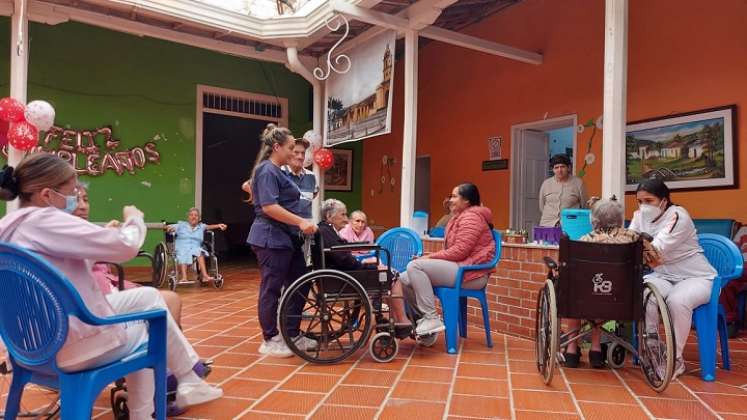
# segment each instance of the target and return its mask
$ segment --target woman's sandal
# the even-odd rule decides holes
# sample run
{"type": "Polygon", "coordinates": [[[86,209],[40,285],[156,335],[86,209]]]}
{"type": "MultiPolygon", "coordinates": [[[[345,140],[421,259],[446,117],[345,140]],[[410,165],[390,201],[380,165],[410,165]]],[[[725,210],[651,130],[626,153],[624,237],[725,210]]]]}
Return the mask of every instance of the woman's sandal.
{"type": "Polygon", "coordinates": [[[603,353],[600,351],[590,351],[589,354],[589,361],[592,368],[599,369],[604,368],[605,364],[605,359],[603,353]]]}
{"type": "Polygon", "coordinates": [[[577,353],[563,353],[564,358],[565,362],[564,363],[564,367],[571,368],[576,368],[579,366],[580,358],[579,354],[577,349],[577,353]]]}

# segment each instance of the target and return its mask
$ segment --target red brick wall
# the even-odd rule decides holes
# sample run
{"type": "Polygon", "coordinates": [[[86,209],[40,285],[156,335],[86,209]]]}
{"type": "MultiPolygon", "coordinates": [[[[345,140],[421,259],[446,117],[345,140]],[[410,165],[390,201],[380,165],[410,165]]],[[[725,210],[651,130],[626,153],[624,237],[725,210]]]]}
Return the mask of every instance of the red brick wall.
{"type": "MultiPolygon", "coordinates": [[[[556,260],[558,259],[558,248],[532,248],[519,245],[503,244],[500,262],[495,273],[492,274],[487,289],[491,328],[493,331],[530,338],[534,338],[534,328],[537,293],[544,283],[547,275],[547,269],[543,262],[543,257],[548,256],[556,260]]],[[[470,300],[468,310],[468,321],[482,327],[482,314],[478,303],[474,300],[470,300]]],[[[444,242],[437,240],[424,240],[424,252],[428,253],[436,251],[442,248],[444,242]]]]}

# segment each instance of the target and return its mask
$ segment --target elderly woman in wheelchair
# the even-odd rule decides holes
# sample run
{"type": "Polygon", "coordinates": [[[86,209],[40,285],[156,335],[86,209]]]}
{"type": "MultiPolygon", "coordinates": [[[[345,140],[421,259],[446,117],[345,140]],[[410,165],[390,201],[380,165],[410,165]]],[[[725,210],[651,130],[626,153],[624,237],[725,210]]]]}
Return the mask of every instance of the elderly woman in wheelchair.
{"type": "Polygon", "coordinates": [[[671,380],[674,372],[675,339],[668,307],[655,285],[644,281],[644,264],[657,267],[660,259],[648,236],[623,228],[623,207],[614,199],[600,200],[592,206],[592,223],[594,230],[577,241],[561,238],[558,263],[549,258],[544,259],[550,270],[545,286],[538,293],[536,332],[537,366],[546,384],[551,382],[556,359],[563,361],[567,367],[578,367],[579,353],[578,341],[591,335],[590,364],[596,368],[604,367],[605,357],[602,351],[602,338],[609,341],[606,357],[610,367],[623,367],[627,351],[637,356],[647,382],[657,392],[663,391],[671,380]],[[637,327],[635,345],[622,337],[623,323],[631,320],[637,327]],[[600,327],[608,320],[617,321],[617,327],[611,332],[600,327]],[[566,318],[568,329],[564,334],[560,332],[558,317],[566,318]]]}
{"type": "Polygon", "coordinates": [[[387,363],[397,355],[399,339],[413,336],[413,323],[407,319],[400,289],[397,284],[395,272],[388,266],[380,264],[380,254],[387,251],[375,245],[350,243],[338,236],[338,232],[347,224],[347,208],[340,200],[330,199],[323,202],[318,232],[314,238],[311,250],[314,270],[295,281],[282,295],[279,312],[279,320],[286,344],[292,352],[306,360],[317,363],[334,363],[344,360],[368,342],[369,351],[374,360],[387,363]],[[290,306],[294,296],[302,296],[305,302],[301,317],[300,334],[304,337],[303,341],[285,336],[286,326],[297,317],[290,306]],[[357,251],[372,251],[373,256],[361,261],[352,254],[357,251]]]}

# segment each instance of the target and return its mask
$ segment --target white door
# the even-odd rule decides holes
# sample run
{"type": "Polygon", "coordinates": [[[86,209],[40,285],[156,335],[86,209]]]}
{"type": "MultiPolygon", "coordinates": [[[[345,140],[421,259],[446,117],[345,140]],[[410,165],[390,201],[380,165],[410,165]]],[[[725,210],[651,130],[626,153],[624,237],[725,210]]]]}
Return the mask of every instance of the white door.
{"type": "Polygon", "coordinates": [[[520,178],[520,189],[518,199],[520,203],[519,216],[519,225],[531,235],[533,227],[539,224],[541,213],[539,206],[539,189],[547,176],[548,160],[548,135],[541,131],[526,129],[521,131],[521,135],[520,178]]]}

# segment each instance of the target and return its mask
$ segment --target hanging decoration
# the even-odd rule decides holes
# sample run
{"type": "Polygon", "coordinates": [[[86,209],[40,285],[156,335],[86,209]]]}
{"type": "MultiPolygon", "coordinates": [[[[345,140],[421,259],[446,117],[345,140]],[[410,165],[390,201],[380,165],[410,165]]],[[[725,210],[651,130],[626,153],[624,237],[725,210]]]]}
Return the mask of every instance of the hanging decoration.
{"type": "Polygon", "coordinates": [[[15,149],[23,151],[28,151],[37,146],[39,130],[33,125],[26,121],[19,121],[10,123],[10,125],[7,133],[8,143],[15,149]]]}
{"type": "Polygon", "coordinates": [[[391,167],[392,167],[394,163],[394,159],[387,155],[383,155],[381,162],[380,179],[380,183],[379,194],[383,193],[386,184],[389,183],[390,187],[390,191],[394,192],[394,188],[396,184],[396,180],[392,175],[391,167]]]}
{"type": "Polygon", "coordinates": [[[8,140],[7,136],[9,128],[9,122],[2,120],[0,120],[0,147],[6,146],[8,144],[8,140]]]}
{"type": "Polygon", "coordinates": [[[316,132],[312,130],[308,130],[303,136],[303,139],[310,143],[310,148],[314,151],[322,147],[322,140],[321,135],[316,132]]]}
{"type": "Polygon", "coordinates": [[[323,148],[314,152],[314,162],[323,170],[327,170],[331,168],[334,164],[334,156],[332,152],[328,149],[323,148]]]}
{"type": "Polygon", "coordinates": [[[332,32],[337,32],[340,28],[344,26],[344,32],[342,36],[330,49],[327,54],[326,61],[327,68],[326,71],[320,67],[314,68],[313,73],[314,77],[322,82],[328,79],[332,72],[339,74],[347,73],[350,70],[352,63],[349,56],[344,54],[340,54],[335,57],[333,65],[332,56],[335,50],[349,35],[349,23],[345,15],[337,14],[330,20],[325,21],[327,28],[332,32]],[[335,68],[335,65],[340,66],[335,68]]]}
{"type": "MultiPolygon", "coordinates": [[[[149,164],[160,164],[161,157],[157,147],[156,140],[163,137],[157,135],[143,145],[125,149],[120,148],[121,141],[114,138],[111,126],[106,126],[91,130],[79,130],[67,129],[57,126],[52,126],[46,133],[40,145],[35,143],[28,150],[52,153],[69,162],[76,170],[79,175],[99,176],[109,172],[113,172],[120,176],[126,172],[134,175],[138,169],[142,169],[149,164]]],[[[11,128],[8,133],[8,139],[16,149],[11,136],[14,124],[11,124],[11,128]]],[[[7,146],[2,148],[2,156],[7,158],[7,146]]]]}
{"type": "Polygon", "coordinates": [[[602,128],[602,116],[600,116],[595,120],[590,118],[584,125],[578,125],[578,132],[582,134],[585,128],[591,128],[592,131],[587,143],[587,148],[586,152],[584,156],[584,163],[582,167],[577,174],[578,177],[584,177],[586,173],[587,166],[592,164],[595,162],[596,156],[592,152],[593,140],[598,129],[601,130],[602,128]]]}
{"type": "Polygon", "coordinates": [[[9,122],[18,122],[24,120],[24,114],[25,108],[23,104],[17,100],[13,98],[9,97],[4,98],[0,99],[0,119],[9,122]]]}
{"type": "Polygon", "coordinates": [[[47,131],[54,125],[55,111],[53,107],[48,102],[40,100],[36,100],[29,103],[26,107],[24,114],[25,119],[40,131],[47,131]]]}

